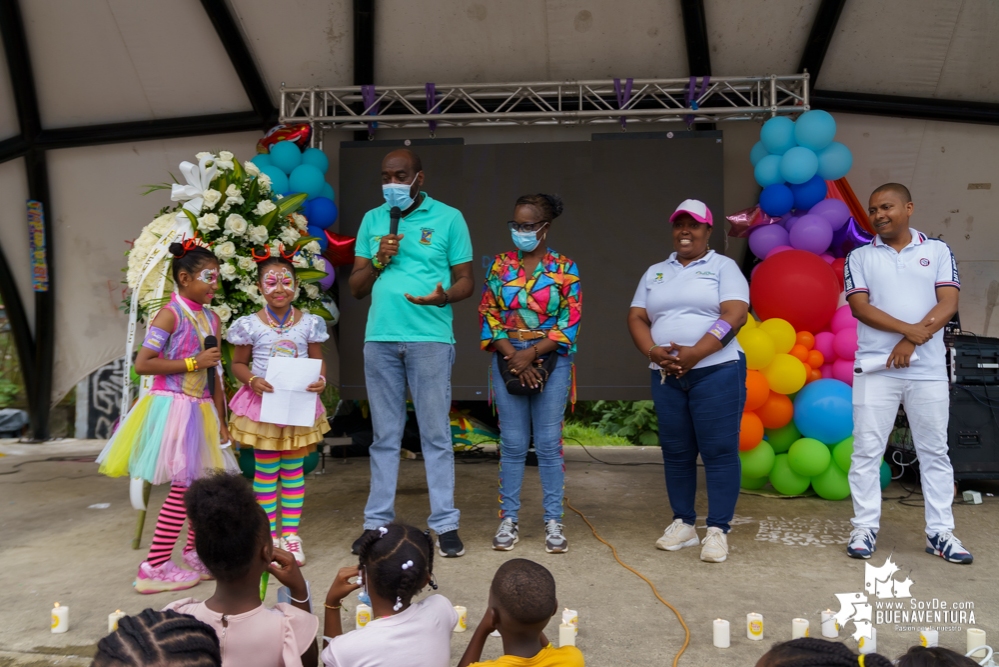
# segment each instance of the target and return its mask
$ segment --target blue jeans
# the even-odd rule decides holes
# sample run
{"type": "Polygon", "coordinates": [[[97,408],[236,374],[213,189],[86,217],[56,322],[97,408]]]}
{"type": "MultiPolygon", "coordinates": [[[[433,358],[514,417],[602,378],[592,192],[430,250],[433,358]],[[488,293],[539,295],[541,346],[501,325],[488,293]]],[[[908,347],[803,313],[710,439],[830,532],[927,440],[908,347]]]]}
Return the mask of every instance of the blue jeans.
{"type": "Polygon", "coordinates": [[[370,451],[371,480],[369,497],[365,509],[364,529],[374,529],[394,521],[394,504],[400,460],[401,442],[406,421],[406,389],[408,384],[416,412],[426,473],[431,511],[427,525],[438,534],[458,529],[460,513],[454,506],[454,458],[449,414],[451,403],[451,371],[455,354],[453,345],[433,342],[367,342],[364,347],[365,379],[373,426],[373,441],[370,451]]]}
{"type": "Polygon", "coordinates": [[[695,525],[697,516],[695,505],[698,453],[704,465],[709,505],[707,525],[728,532],[740,490],[741,466],[738,450],[741,417],[745,401],[746,366],[744,356],[740,354],[740,360],[692,370],[681,378],[668,375],[663,383],[659,370],[651,370],[651,388],[658,419],[660,445],[662,449],[667,490],[674,520],[682,519],[685,524],[695,525]]]}
{"type": "MultiPolygon", "coordinates": [[[[565,406],[571,383],[571,357],[559,356],[555,368],[541,393],[528,396],[512,395],[507,391],[500,375],[496,355],[493,353],[491,372],[501,435],[501,453],[499,473],[500,516],[517,522],[520,505],[520,493],[524,476],[526,456],[532,439],[532,424],[543,496],[544,521],[559,520],[563,517],[564,476],[565,472],[562,445],[562,428],[565,406]]],[[[509,340],[516,349],[523,349],[533,344],[527,341],[509,340]]]]}

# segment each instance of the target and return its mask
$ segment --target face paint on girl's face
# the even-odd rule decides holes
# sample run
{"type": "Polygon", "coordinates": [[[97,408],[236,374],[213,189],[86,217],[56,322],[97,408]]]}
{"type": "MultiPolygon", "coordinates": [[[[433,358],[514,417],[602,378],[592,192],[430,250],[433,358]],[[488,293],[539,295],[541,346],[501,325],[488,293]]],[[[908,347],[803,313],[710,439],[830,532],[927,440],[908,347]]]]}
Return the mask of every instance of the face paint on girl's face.
{"type": "Polygon", "coordinates": [[[208,285],[217,285],[218,281],[219,271],[217,268],[213,268],[209,269],[207,268],[202,270],[195,275],[196,279],[208,285]]]}
{"type": "Polygon", "coordinates": [[[261,280],[262,291],[266,294],[271,294],[281,287],[291,293],[294,289],[294,278],[291,273],[286,267],[280,270],[270,270],[265,273],[261,280]]]}

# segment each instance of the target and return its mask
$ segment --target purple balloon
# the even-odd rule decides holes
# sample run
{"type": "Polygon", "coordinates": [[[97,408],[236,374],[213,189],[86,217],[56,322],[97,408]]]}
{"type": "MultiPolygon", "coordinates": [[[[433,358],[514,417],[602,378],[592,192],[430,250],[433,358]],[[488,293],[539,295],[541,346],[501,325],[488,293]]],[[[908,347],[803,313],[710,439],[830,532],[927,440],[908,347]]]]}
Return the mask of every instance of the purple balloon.
{"type": "Polygon", "coordinates": [[[846,203],[838,199],[832,198],[827,198],[814,205],[808,212],[815,215],[820,215],[828,221],[833,231],[837,231],[845,225],[850,217],[850,210],[846,203]]]}
{"type": "Polygon", "coordinates": [[[843,227],[834,232],[830,251],[836,258],[843,258],[852,250],[858,247],[869,243],[873,240],[873,236],[861,227],[853,217],[851,216],[843,227]]]}
{"type": "Polygon", "coordinates": [[[788,233],[784,228],[777,224],[770,224],[754,228],[749,236],[749,246],[754,255],[762,259],[775,247],[788,244],[788,233]]]}
{"type": "Polygon", "coordinates": [[[828,222],[822,217],[809,213],[801,217],[789,234],[790,245],[796,249],[803,250],[819,255],[827,249],[833,237],[833,233],[828,222]]]}
{"type": "Polygon", "coordinates": [[[327,275],[318,281],[318,283],[322,291],[328,291],[332,286],[335,280],[335,269],[329,261],[321,258],[315,258],[314,267],[327,272],[327,275]],[[321,261],[324,266],[320,266],[321,261]]]}
{"type": "Polygon", "coordinates": [[[798,211],[793,214],[789,214],[783,225],[786,230],[790,232],[796,223],[800,220],[801,216],[798,211]]]}

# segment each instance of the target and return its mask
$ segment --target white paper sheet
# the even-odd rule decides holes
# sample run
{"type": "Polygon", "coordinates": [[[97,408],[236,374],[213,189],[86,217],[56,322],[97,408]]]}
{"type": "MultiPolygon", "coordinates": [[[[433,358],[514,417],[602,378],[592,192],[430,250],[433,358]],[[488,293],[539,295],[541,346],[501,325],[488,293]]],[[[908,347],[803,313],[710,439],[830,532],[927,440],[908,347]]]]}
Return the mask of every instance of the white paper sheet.
{"type": "MultiPolygon", "coordinates": [[[[883,357],[864,359],[859,362],[859,367],[863,373],[870,373],[887,370],[886,365],[890,355],[886,355],[883,357]]],[[[918,361],[920,356],[914,351],[910,356],[910,364],[918,361]]]]}
{"type": "Polygon", "coordinates": [[[272,357],[269,361],[265,379],[275,390],[262,395],[260,418],[262,422],[291,426],[310,426],[315,423],[317,394],[305,390],[309,385],[317,381],[321,372],[322,360],[306,358],[272,357]]]}

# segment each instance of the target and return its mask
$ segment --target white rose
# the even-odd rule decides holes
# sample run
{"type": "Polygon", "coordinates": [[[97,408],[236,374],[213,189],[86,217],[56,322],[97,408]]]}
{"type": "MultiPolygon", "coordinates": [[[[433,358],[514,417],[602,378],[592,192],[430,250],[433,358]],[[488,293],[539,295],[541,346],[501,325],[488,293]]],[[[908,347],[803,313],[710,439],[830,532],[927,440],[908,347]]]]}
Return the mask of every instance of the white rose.
{"type": "Polygon", "coordinates": [[[304,289],[307,295],[310,299],[314,299],[318,297],[320,292],[318,287],[315,285],[310,283],[304,285],[304,289]]]}
{"type": "Polygon", "coordinates": [[[259,292],[258,288],[255,284],[249,283],[242,283],[240,286],[241,291],[247,294],[251,299],[256,300],[259,296],[259,292]]]}
{"type": "Polygon", "coordinates": [[[270,257],[274,257],[278,256],[280,251],[278,246],[279,245],[275,244],[270,246],[270,257]]]}
{"type": "MultiPolygon", "coordinates": [[[[226,260],[230,259],[236,255],[236,247],[232,241],[227,241],[215,247],[215,253],[218,258],[222,260],[226,260]]],[[[228,264],[223,266],[229,266],[228,264]]]]}
{"type": "Polygon", "coordinates": [[[222,197],[222,194],[218,191],[214,189],[209,189],[204,191],[203,195],[204,203],[204,207],[209,210],[214,208],[218,204],[222,197]]]}
{"type": "Polygon", "coordinates": [[[312,241],[307,244],[304,247],[305,250],[315,255],[321,254],[321,248],[318,241],[312,241]]]}
{"type": "Polygon", "coordinates": [[[241,196],[241,191],[239,187],[235,184],[230,184],[227,188],[225,193],[227,197],[232,197],[241,196]]]}
{"type": "Polygon", "coordinates": [[[198,219],[198,224],[197,226],[199,231],[206,232],[215,231],[219,229],[219,224],[218,226],[219,219],[217,215],[213,213],[208,213],[198,219]]]}
{"type": "Polygon", "coordinates": [[[232,316],[232,309],[227,305],[223,303],[218,305],[211,308],[220,319],[224,322],[226,322],[230,320],[232,316]]]}
{"type": "Polygon", "coordinates": [[[263,192],[269,192],[272,186],[271,179],[265,174],[261,173],[256,177],[260,185],[260,190],[263,192]]]}
{"type": "Polygon", "coordinates": [[[270,200],[268,199],[262,199],[253,210],[256,215],[261,216],[273,211],[277,208],[275,204],[270,200]]]}
{"type": "Polygon", "coordinates": [[[256,264],[251,257],[240,257],[238,260],[238,264],[239,268],[245,271],[250,272],[254,271],[256,264]]]}
{"type": "Polygon", "coordinates": [[[309,268],[309,264],[307,260],[300,254],[296,254],[292,261],[294,268],[309,268]]]}
{"type": "Polygon", "coordinates": [[[291,217],[295,225],[297,226],[299,230],[304,231],[307,229],[308,221],[304,216],[298,213],[292,213],[291,217]]]}
{"type": "Polygon", "coordinates": [[[228,160],[230,161],[234,159],[234,153],[227,151],[219,151],[218,158],[222,160],[228,160]]]}
{"type": "Polygon", "coordinates": [[[249,241],[255,245],[259,245],[264,243],[268,240],[269,234],[267,228],[262,225],[249,227],[248,236],[249,241]]]}
{"type": "Polygon", "coordinates": [[[241,236],[246,233],[248,226],[247,221],[240,214],[233,213],[228,216],[225,222],[225,230],[231,234],[237,236],[241,236]]]}
{"type": "Polygon", "coordinates": [[[291,246],[299,239],[301,235],[294,227],[289,226],[284,228],[279,237],[286,245],[291,246]]]}
{"type": "Polygon", "coordinates": [[[223,205],[219,207],[219,213],[226,213],[231,209],[231,205],[229,201],[227,200],[223,205]]]}
{"type": "Polygon", "coordinates": [[[232,264],[228,262],[223,262],[220,268],[220,274],[223,279],[231,281],[236,278],[237,274],[236,267],[232,264]]]}
{"type": "Polygon", "coordinates": [[[221,171],[231,171],[234,167],[234,162],[230,160],[222,160],[220,159],[215,161],[215,166],[221,171]]]}
{"type": "Polygon", "coordinates": [[[212,153],[208,152],[200,152],[195,155],[196,159],[200,161],[205,158],[212,158],[216,157],[212,153]]]}
{"type": "Polygon", "coordinates": [[[246,173],[252,177],[258,177],[261,173],[259,169],[256,164],[251,161],[245,161],[243,164],[246,173]]]}

